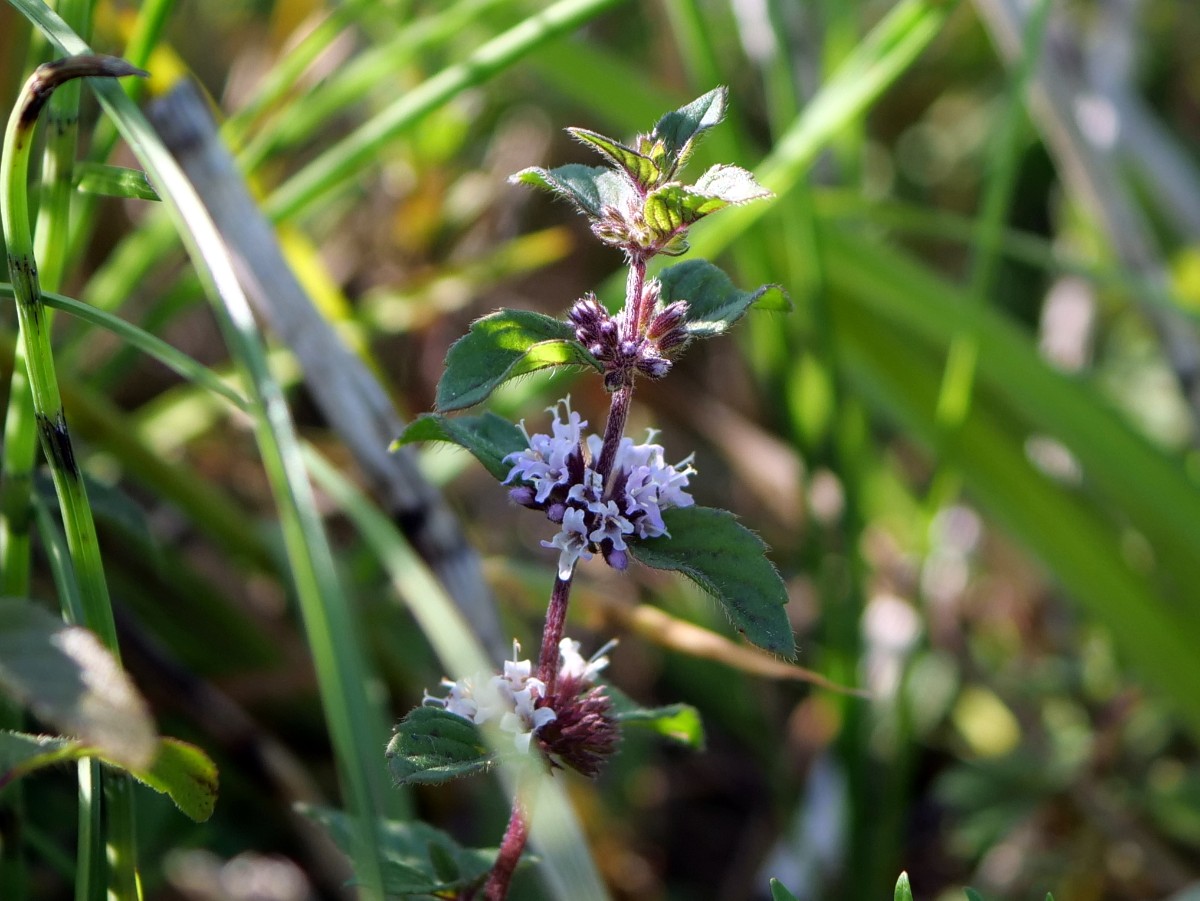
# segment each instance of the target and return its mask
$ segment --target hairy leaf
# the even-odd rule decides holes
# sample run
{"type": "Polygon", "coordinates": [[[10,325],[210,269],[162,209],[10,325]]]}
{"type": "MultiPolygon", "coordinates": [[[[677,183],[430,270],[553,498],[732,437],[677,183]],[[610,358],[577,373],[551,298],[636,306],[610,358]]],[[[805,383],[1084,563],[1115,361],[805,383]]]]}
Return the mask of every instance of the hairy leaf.
{"type": "Polygon", "coordinates": [[[387,748],[390,769],[397,784],[438,783],[484,771],[492,764],[493,758],[475,725],[464,718],[438,707],[422,706],[414,709],[401,721],[387,748]]]}
{"type": "Polygon", "coordinates": [[[784,607],[788,600],[785,586],[774,566],[765,556],[766,546],[758,536],[740,524],[731,512],[719,509],[694,506],[667,510],[662,514],[670,536],[627,542],[633,557],[645,565],[659,569],[679,571],[719,600],[736,629],[755,645],[791,660],[795,652],[791,628],[784,607]]]}
{"type": "Polygon", "coordinates": [[[670,162],[668,177],[685,164],[697,140],[704,132],[718,124],[724,118],[727,102],[727,89],[721,85],[681,108],[663,116],[655,126],[652,136],[665,144],[667,158],[670,162]]]}
{"type": "Polygon", "coordinates": [[[506,456],[527,449],[526,437],[517,426],[494,413],[487,412],[481,415],[448,417],[437,414],[426,414],[413,421],[393,443],[392,448],[423,441],[440,441],[452,443],[464,448],[477,458],[494,477],[503,482],[512,467],[503,462],[506,456]]]}
{"type": "Polygon", "coordinates": [[[566,130],[576,139],[591,146],[617,166],[623,169],[631,179],[645,188],[652,187],[660,181],[662,174],[654,160],[619,142],[598,133],[586,129],[573,127],[566,130]]]}
{"type": "Polygon", "coordinates": [[[683,262],[663,270],[657,277],[662,286],[662,301],[664,305],[679,300],[688,300],[686,327],[692,337],[707,338],[724,333],[751,307],[773,311],[790,311],[791,304],[782,288],[777,285],[764,285],[752,292],[740,291],[721,269],[708,261],[697,259],[683,262]]]}
{"type": "Polygon", "coordinates": [[[68,625],[31,600],[0,597],[0,689],[20,703],[30,708],[39,719],[103,752],[106,757],[130,769],[144,769],[153,761],[157,746],[156,732],[146,704],[118,662],[93,633],[81,627],[68,625]]]}
{"type": "Polygon", "coordinates": [[[601,370],[601,364],[574,338],[574,329],[565,322],[531,311],[501,310],[473,322],[468,333],[450,347],[446,360],[446,368],[437,386],[436,407],[445,412],[467,408],[483,401],[504,381],[548,367],[566,365],[586,365],[601,370]]]}
{"type": "MultiPolygon", "coordinates": [[[[482,879],[491,869],[497,854],[497,849],[473,849],[461,847],[450,835],[419,821],[404,821],[383,820],[376,831],[382,838],[380,852],[384,862],[383,889],[388,895],[401,895],[447,893],[464,888],[482,879]]],[[[298,810],[324,827],[338,846],[349,855],[353,852],[355,836],[353,819],[342,811],[300,803],[298,810]]]]}
{"type": "Polygon", "coordinates": [[[537,167],[527,168],[511,176],[510,181],[524,183],[547,190],[572,202],[578,210],[594,218],[600,217],[605,207],[623,209],[636,194],[634,187],[624,175],[606,167],[595,167],[578,164],[568,164],[549,170],[537,167]]]}
{"type": "Polygon", "coordinates": [[[734,165],[715,165],[705,172],[692,187],[695,192],[724,201],[727,205],[735,205],[772,196],[772,192],[760,185],[751,172],[734,165]]]}
{"type": "Polygon", "coordinates": [[[218,792],[218,771],[212,760],[199,748],[176,739],[165,738],[158,741],[153,762],[148,768],[130,768],[111,758],[101,749],[78,740],[54,736],[38,736],[12,732],[0,732],[0,787],[43,768],[70,761],[93,757],[111,766],[121,769],[152,789],[169,797],[179,810],[195,822],[205,822],[214,810],[218,792]]]}

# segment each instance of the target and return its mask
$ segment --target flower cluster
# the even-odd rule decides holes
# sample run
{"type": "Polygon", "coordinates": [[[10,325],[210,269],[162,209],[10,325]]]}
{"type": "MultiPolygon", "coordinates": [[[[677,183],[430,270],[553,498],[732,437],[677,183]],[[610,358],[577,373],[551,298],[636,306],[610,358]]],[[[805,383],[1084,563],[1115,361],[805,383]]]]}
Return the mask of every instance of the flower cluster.
{"type": "Polygon", "coordinates": [[[646,539],[668,534],[662,515],[663,510],[693,505],[693,498],[684,490],[694,472],[691,455],[675,465],[665,463],[663,446],[649,442],[635,445],[629,437],[621,438],[607,483],[594,467],[604,443],[599,435],[582,436],[587,423],[571,410],[568,398],[548,409],[554,416],[551,434],[526,435],[530,447],[504,458],[513,465],[505,482],[523,481],[509,493],[516,503],[546,512],[548,518],[562,527],[551,541],[541,541],[542,546],[559,549],[558,574],[561,580],[568,580],[578,559],[590,559],[597,550],[613,568],[624,570],[628,564],[626,536],[646,539]],[[560,405],[566,418],[560,417],[560,405]]]}
{"type": "Polygon", "coordinates": [[[559,642],[559,665],[552,691],[543,680],[534,676],[530,659],[520,660],[520,645],[513,641],[513,660],[505,660],[502,672],[487,678],[442,680],[445,696],[425,694],[422,704],[440,707],[478,725],[495,721],[500,729],[513,734],[515,748],[525,754],[534,743],[554,766],[567,766],[593,778],[606,758],[615,750],[619,736],[610,701],[602,686],[595,685],[597,675],[609,662],[605,654],[611,643],[587,661],[580,655],[580,643],[566,637],[559,642]]]}
{"type": "Polygon", "coordinates": [[[591,293],[574,304],[568,315],[568,321],[575,326],[576,337],[604,367],[604,383],[610,392],[632,384],[635,371],[658,380],[671,369],[671,359],[685,347],[689,339],[685,323],[689,303],[681,300],[662,307],[660,300],[661,284],[656,280],[650,280],[645,289],[643,302],[655,311],[643,335],[630,335],[636,328],[624,328],[624,317],[612,317],[591,293]]]}

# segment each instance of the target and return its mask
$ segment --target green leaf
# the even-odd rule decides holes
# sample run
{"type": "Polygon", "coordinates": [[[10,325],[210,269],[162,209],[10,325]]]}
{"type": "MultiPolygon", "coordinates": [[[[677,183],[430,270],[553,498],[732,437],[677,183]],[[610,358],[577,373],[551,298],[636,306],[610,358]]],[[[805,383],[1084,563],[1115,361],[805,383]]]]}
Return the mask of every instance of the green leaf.
{"type": "Polygon", "coordinates": [[[501,310],[473,322],[468,333],[453,344],[447,354],[445,371],[438,384],[435,403],[438,409],[446,412],[467,408],[483,401],[504,381],[547,367],[569,365],[586,365],[601,371],[601,364],[574,338],[574,329],[566,322],[531,311],[501,310]]]}
{"type": "Polygon", "coordinates": [[[794,658],[795,650],[791,628],[784,607],[788,600],[785,586],[774,566],[765,556],[766,546],[757,535],[738,523],[735,515],[725,510],[695,506],[668,510],[662,515],[670,536],[627,542],[633,557],[645,565],[659,569],[679,571],[719,600],[736,629],[756,645],[788,659],[794,658]]]}
{"type": "Polygon", "coordinates": [[[907,872],[902,872],[896,884],[894,891],[894,901],[913,901],[913,897],[909,879],[907,872]]]}
{"type": "Polygon", "coordinates": [[[764,285],[752,292],[740,291],[719,267],[705,260],[693,259],[664,269],[657,277],[662,287],[662,305],[685,299],[689,305],[686,320],[686,328],[693,337],[706,338],[725,333],[751,306],[768,311],[790,311],[792,303],[779,285],[764,285]]]}
{"type": "Polygon", "coordinates": [[[111,758],[101,749],[78,740],[54,736],[38,736],[12,732],[0,732],[0,787],[43,768],[79,759],[94,757],[105,763],[128,773],[151,789],[168,796],[180,811],[197,823],[206,821],[214,811],[218,790],[218,773],[215,764],[199,748],[176,739],[165,738],[158,741],[153,763],[147,768],[130,768],[111,758]]]}
{"type": "MultiPolygon", "coordinates": [[[[968,901],[985,901],[980,893],[969,887],[964,887],[964,893],[968,901]]],[[[911,893],[909,897],[911,899],[911,893]]]]}
{"type": "Polygon", "coordinates": [[[547,190],[570,201],[582,212],[594,218],[599,218],[606,207],[624,209],[636,194],[633,184],[622,174],[605,167],[595,167],[578,164],[569,164],[549,170],[537,167],[527,168],[509,177],[511,182],[520,182],[547,190]]]}
{"type": "Polygon", "coordinates": [[[475,725],[462,717],[435,706],[422,706],[414,709],[402,720],[387,747],[390,770],[398,785],[438,783],[484,771],[493,764],[493,758],[475,725]]]}
{"type": "Polygon", "coordinates": [[[692,187],[695,192],[722,201],[727,205],[736,205],[773,196],[772,192],[760,185],[752,173],[738,166],[721,164],[713,166],[700,177],[692,187]]]}
{"type": "Polygon", "coordinates": [[[97,195],[159,201],[159,196],[143,171],[139,170],[87,161],[82,161],[75,164],[73,183],[79,192],[97,195]]]}
{"type": "MultiPolygon", "coordinates": [[[[381,837],[380,853],[383,858],[383,890],[389,895],[402,895],[446,893],[462,889],[482,880],[490,870],[497,855],[497,849],[464,849],[449,835],[419,821],[403,822],[384,820],[376,831],[381,837]]],[[[349,855],[352,851],[355,833],[353,821],[345,812],[300,803],[296,808],[325,828],[341,849],[349,855]]]]}
{"type": "Polygon", "coordinates": [[[627,709],[618,708],[615,719],[624,726],[632,726],[648,728],[662,736],[696,750],[703,750],[705,743],[705,735],[702,721],[698,709],[688,704],[677,703],[654,708],[641,708],[634,706],[627,709]]]}
{"type": "Polygon", "coordinates": [[[705,94],[683,107],[663,116],[653,129],[652,137],[663,142],[670,165],[666,176],[671,177],[689,158],[696,142],[703,133],[718,124],[724,118],[727,102],[727,90],[723,85],[705,94]]]}
{"type": "Polygon", "coordinates": [[[118,662],[91,631],[67,624],[28,599],[0,598],[0,690],[33,711],[38,718],[60,731],[100,750],[105,757],[129,769],[143,769],[151,764],[157,749],[156,732],[146,704],[118,662]]]}
{"type": "Polygon", "coordinates": [[[168,795],[179,810],[195,822],[204,822],[213,814],[218,793],[218,771],[214,762],[198,747],[174,738],[164,738],[159,743],[158,753],[150,770],[130,772],[136,779],[157,792],[168,795]]]}
{"type": "Polygon", "coordinates": [[[730,205],[719,198],[707,196],[683,185],[670,183],[656,189],[646,196],[643,205],[643,218],[657,239],[662,240],[687,227],[710,213],[730,205]]]}
{"type": "Polygon", "coordinates": [[[776,879],[772,878],[770,882],[772,901],[797,901],[799,900],[776,879]]]}
{"type": "Polygon", "coordinates": [[[619,142],[598,133],[586,129],[573,127],[565,129],[576,139],[591,146],[617,166],[623,169],[633,181],[645,188],[658,184],[662,177],[662,173],[654,160],[619,142]]]}
{"type": "Polygon", "coordinates": [[[503,461],[508,455],[525,450],[528,446],[525,436],[517,426],[492,412],[487,412],[481,415],[448,417],[437,414],[424,414],[409,425],[393,443],[392,448],[423,441],[440,441],[452,443],[464,448],[474,455],[494,477],[501,481],[507,478],[512,467],[503,461]]]}

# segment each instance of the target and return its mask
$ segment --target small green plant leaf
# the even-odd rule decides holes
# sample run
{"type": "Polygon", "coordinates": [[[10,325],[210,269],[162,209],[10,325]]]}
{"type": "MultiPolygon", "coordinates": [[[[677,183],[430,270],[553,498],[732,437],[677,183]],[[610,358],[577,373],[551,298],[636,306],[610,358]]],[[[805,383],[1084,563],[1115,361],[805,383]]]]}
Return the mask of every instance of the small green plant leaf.
{"type": "Polygon", "coordinates": [[[662,174],[655,161],[639,152],[615,140],[586,129],[571,127],[566,130],[581,143],[586,143],[598,151],[616,166],[624,170],[632,180],[645,189],[655,186],[660,182],[662,174]]]}
{"type": "Polygon", "coordinates": [[[894,901],[913,901],[913,897],[909,879],[907,872],[902,872],[899,877],[894,890],[894,901]]]}
{"type": "Polygon", "coordinates": [[[726,112],[728,91],[724,86],[720,86],[682,107],[663,116],[654,127],[652,138],[663,142],[670,165],[665,175],[669,178],[686,163],[698,139],[703,133],[721,122],[726,112]]]}
{"type": "Polygon", "coordinates": [[[712,197],[677,183],[669,183],[654,190],[646,197],[643,206],[643,217],[647,226],[651,229],[656,239],[661,240],[668,238],[707,215],[730,205],[720,198],[712,197]]]}
{"type": "Polygon", "coordinates": [[[38,736],[12,732],[0,732],[0,787],[43,768],[70,761],[92,757],[126,772],[150,788],[169,797],[179,810],[195,822],[205,822],[214,810],[218,792],[218,771],[212,760],[199,748],[176,739],[165,738],[158,741],[153,763],[148,768],[128,768],[105,754],[103,750],[80,741],[56,736],[38,736]]]}
{"type": "Polygon", "coordinates": [[[164,738],[159,743],[158,753],[151,768],[144,771],[130,771],[134,777],[157,792],[168,795],[179,810],[195,822],[204,822],[211,817],[217,800],[219,784],[217,766],[199,747],[174,738],[164,738]]]}
{"type": "Polygon", "coordinates": [[[508,477],[511,466],[503,462],[506,456],[527,449],[526,437],[517,426],[494,413],[487,412],[481,415],[448,417],[437,414],[426,414],[413,421],[393,443],[392,448],[423,441],[440,441],[452,443],[462,447],[474,455],[495,478],[502,481],[508,477]]]}
{"type": "Polygon", "coordinates": [[[714,165],[701,176],[692,187],[695,192],[722,201],[727,205],[737,205],[773,196],[771,192],[759,184],[752,173],[736,165],[714,165]]]}
{"type": "Polygon", "coordinates": [[[616,719],[623,727],[630,726],[648,729],[666,738],[695,750],[703,750],[705,743],[705,735],[702,721],[698,709],[688,704],[677,703],[654,708],[641,708],[634,705],[628,708],[618,706],[616,719]]]}
{"type": "MultiPolygon", "coordinates": [[[[419,821],[403,822],[384,820],[376,831],[382,841],[380,852],[383,862],[383,891],[389,895],[428,895],[458,891],[481,881],[491,869],[497,854],[497,849],[470,849],[461,847],[451,836],[419,821]]],[[[349,855],[353,853],[354,843],[353,818],[341,811],[301,804],[297,809],[326,829],[341,849],[349,855]]]]}
{"type": "Polygon", "coordinates": [[[124,198],[132,198],[158,202],[160,198],[144,172],[139,170],[87,161],[82,161],[75,164],[73,179],[74,186],[82,193],[124,198]]]}
{"type": "Polygon", "coordinates": [[[537,167],[526,168],[510,177],[510,181],[523,183],[549,191],[570,201],[580,211],[593,218],[599,218],[607,206],[623,210],[636,194],[635,188],[629,179],[621,173],[605,167],[595,167],[578,164],[570,164],[549,170],[537,167]]]}
{"type": "Polygon", "coordinates": [[[422,706],[414,709],[401,721],[387,748],[390,770],[397,784],[435,784],[484,771],[492,764],[493,758],[475,725],[462,717],[435,706],[422,706]]]}
{"type": "MultiPolygon", "coordinates": [[[[972,888],[968,887],[964,887],[964,893],[967,901],[984,901],[983,896],[978,892],[972,888]]],[[[910,892],[909,897],[909,901],[911,901],[912,896],[910,892]]]]}
{"type": "Polygon", "coordinates": [[[627,542],[633,557],[644,565],[682,573],[719,601],[735,628],[754,644],[787,659],[794,658],[795,650],[791,628],[784,607],[788,600],[785,586],[774,566],[765,556],[766,546],[757,535],[740,524],[731,512],[719,509],[694,506],[667,510],[662,516],[670,535],[627,542]]]}
{"type": "Polygon", "coordinates": [[[438,384],[435,404],[440,411],[447,412],[467,408],[483,401],[501,384],[510,379],[552,366],[583,365],[602,370],[601,365],[574,336],[574,329],[566,322],[531,311],[500,310],[474,322],[467,334],[454,343],[447,354],[445,370],[438,384]]]}
{"type": "Polygon", "coordinates": [[[31,710],[42,721],[96,749],[108,759],[133,771],[147,768],[153,760],[157,747],[157,735],[146,704],[118,662],[90,630],[69,625],[28,599],[0,598],[0,691],[31,710]]]}
{"type": "Polygon", "coordinates": [[[658,276],[662,289],[662,303],[665,305],[678,300],[686,300],[689,305],[686,320],[686,329],[692,337],[707,338],[722,334],[741,318],[750,307],[772,311],[790,311],[791,304],[782,288],[777,285],[764,285],[751,292],[738,290],[723,270],[708,261],[698,259],[686,261],[663,270],[658,276]]]}
{"type": "Polygon", "coordinates": [[[770,885],[772,901],[797,901],[799,900],[776,879],[772,878],[769,883],[770,885]]]}

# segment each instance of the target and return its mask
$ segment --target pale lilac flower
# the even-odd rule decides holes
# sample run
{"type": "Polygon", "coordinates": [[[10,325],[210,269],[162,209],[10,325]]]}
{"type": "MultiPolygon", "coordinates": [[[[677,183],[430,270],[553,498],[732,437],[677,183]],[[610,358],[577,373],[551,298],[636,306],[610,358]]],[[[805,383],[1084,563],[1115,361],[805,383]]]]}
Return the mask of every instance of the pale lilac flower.
{"type": "Polygon", "coordinates": [[[515,502],[542,511],[562,528],[551,541],[541,541],[542,546],[559,550],[558,575],[568,580],[578,559],[590,559],[594,552],[601,552],[610,565],[623,570],[627,564],[627,536],[647,539],[669,534],[661,514],[666,508],[692,506],[694,501],[686,489],[694,472],[691,455],[676,464],[666,464],[663,447],[653,442],[656,432],[650,431],[645,442],[637,445],[628,436],[620,441],[608,485],[592,465],[600,456],[604,439],[594,434],[583,437],[582,430],[588,424],[569,408],[569,398],[548,409],[554,415],[550,435],[525,433],[529,447],[504,458],[512,467],[505,482],[522,481],[509,494],[515,502]]]}

